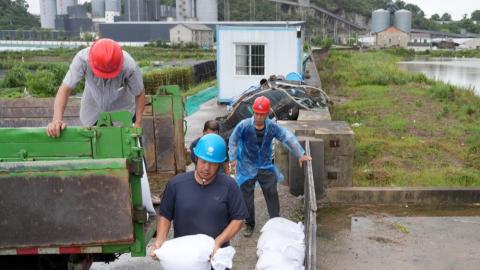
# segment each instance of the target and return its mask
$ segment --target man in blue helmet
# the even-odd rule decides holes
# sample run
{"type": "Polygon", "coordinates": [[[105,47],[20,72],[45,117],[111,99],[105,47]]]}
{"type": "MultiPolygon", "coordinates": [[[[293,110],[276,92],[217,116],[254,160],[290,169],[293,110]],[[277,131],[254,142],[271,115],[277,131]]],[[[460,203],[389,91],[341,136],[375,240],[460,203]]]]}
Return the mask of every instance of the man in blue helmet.
{"type": "Polygon", "coordinates": [[[252,118],[244,119],[236,126],[229,139],[229,156],[231,163],[232,170],[236,169],[236,179],[242,193],[249,215],[246,221],[246,227],[244,233],[244,237],[251,237],[253,233],[255,222],[254,190],[256,182],[260,183],[266,202],[268,211],[270,218],[278,217],[280,213],[280,209],[277,188],[277,181],[283,180],[283,177],[276,166],[272,164],[272,142],[275,138],[294,153],[299,160],[301,166],[304,161],[311,160],[311,157],[304,154],[305,152],[294,135],[283,127],[271,121],[268,117],[270,110],[270,100],[264,96],[256,98],[252,107],[254,114],[252,118]]]}
{"type": "Polygon", "coordinates": [[[217,174],[218,168],[226,159],[226,145],[224,139],[216,134],[207,134],[200,139],[194,150],[197,160],[196,171],[180,174],[171,179],[167,185],[162,198],[157,223],[157,237],[151,250],[151,256],[154,256],[153,251],[159,248],[165,241],[172,222],[174,223],[174,238],[188,235],[205,234],[215,239],[215,246],[212,252],[212,256],[218,248],[228,246],[231,239],[239,232],[248,213],[242,198],[240,190],[233,179],[223,174],[217,174]]]}

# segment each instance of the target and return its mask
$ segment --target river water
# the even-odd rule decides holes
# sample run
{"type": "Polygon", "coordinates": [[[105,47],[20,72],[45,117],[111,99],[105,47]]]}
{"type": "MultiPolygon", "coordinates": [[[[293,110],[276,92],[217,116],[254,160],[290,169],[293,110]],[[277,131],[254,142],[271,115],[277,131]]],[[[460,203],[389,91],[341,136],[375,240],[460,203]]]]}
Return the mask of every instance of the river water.
{"type": "Polygon", "coordinates": [[[424,74],[429,78],[439,80],[459,86],[474,89],[478,96],[480,93],[480,59],[472,58],[434,58],[427,60],[419,60],[399,62],[398,65],[401,69],[412,72],[420,72],[424,74]]]}

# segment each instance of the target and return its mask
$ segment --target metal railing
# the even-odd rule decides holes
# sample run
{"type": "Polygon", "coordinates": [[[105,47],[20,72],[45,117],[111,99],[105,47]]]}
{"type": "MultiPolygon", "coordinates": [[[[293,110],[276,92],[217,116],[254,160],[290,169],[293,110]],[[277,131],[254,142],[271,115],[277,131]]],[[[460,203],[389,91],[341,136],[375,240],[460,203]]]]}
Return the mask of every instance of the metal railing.
{"type": "MultiPolygon", "coordinates": [[[[305,232],[305,242],[306,246],[305,253],[305,270],[316,270],[316,235],[317,227],[316,218],[317,206],[316,201],[315,186],[313,176],[313,172],[312,161],[307,161],[304,165],[305,174],[304,197],[304,210],[305,232]]],[[[308,139],[305,142],[305,147],[306,155],[311,156],[310,149],[310,143],[308,139]]]]}

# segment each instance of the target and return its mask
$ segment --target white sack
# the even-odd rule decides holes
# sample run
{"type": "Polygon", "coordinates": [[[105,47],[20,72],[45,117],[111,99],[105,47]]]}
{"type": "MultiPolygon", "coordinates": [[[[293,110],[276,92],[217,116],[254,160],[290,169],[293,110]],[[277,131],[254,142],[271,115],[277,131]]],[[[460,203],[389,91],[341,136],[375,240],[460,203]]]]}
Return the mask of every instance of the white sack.
{"type": "Polygon", "coordinates": [[[304,234],[292,233],[289,234],[282,231],[268,230],[261,234],[257,244],[257,256],[261,257],[264,253],[273,251],[278,252],[283,255],[282,256],[290,261],[294,261],[303,265],[305,254],[304,234]]]}
{"type": "Polygon", "coordinates": [[[163,244],[160,248],[154,251],[155,254],[160,261],[163,270],[211,270],[211,266],[209,259],[214,246],[214,239],[209,236],[202,234],[198,234],[196,235],[191,235],[172,239],[165,242],[163,244]]]}
{"type": "MultiPolygon", "coordinates": [[[[142,202],[143,205],[146,209],[149,215],[156,215],[156,211],[154,210],[149,183],[145,164],[145,160],[142,158],[143,173],[141,179],[142,202]]],[[[137,139],[137,143],[140,148],[140,141],[138,140],[137,139]]]]}
{"type": "Polygon", "coordinates": [[[280,217],[276,217],[267,221],[267,223],[262,227],[261,232],[271,230],[289,232],[301,234],[304,234],[304,227],[302,223],[300,222],[296,223],[285,218],[280,217]]]}
{"type": "Polygon", "coordinates": [[[287,260],[280,252],[271,251],[263,254],[258,260],[256,266],[255,270],[304,270],[304,266],[295,262],[287,260]]]}
{"type": "Polygon", "coordinates": [[[218,249],[214,255],[211,261],[212,266],[214,270],[224,270],[227,268],[231,269],[233,264],[233,258],[235,254],[235,250],[233,247],[229,246],[227,247],[218,249]]]}

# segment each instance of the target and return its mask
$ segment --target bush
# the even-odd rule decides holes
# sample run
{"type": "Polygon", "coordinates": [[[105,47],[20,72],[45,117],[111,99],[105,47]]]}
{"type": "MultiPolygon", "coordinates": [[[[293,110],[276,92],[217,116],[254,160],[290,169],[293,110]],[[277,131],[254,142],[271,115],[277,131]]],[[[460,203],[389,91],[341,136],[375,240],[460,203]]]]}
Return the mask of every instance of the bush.
{"type": "Polygon", "coordinates": [[[333,39],[329,38],[316,37],[311,40],[311,43],[315,46],[316,46],[327,49],[331,47],[334,44],[333,39]]]}
{"type": "Polygon", "coordinates": [[[189,67],[181,67],[179,68],[168,68],[152,71],[146,72],[143,76],[145,90],[147,94],[155,94],[156,90],[161,86],[166,85],[179,85],[182,90],[188,89],[193,83],[193,70],[189,67]]]}
{"type": "Polygon", "coordinates": [[[185,48],[192,49],[197,49],[201,47],[196,43],[192,42],[188,42],[184,44],[185,48]]]}
{"type": "Polygon", "coordinates": [[[10,88],[19,87],[25,86],[26,82],[26,77],[28,73],[31,73],[24,66],[18,65],[16,65],[12,67],[14,68],[9,69],[4,78],[2,83],[2,87],[6,88],[10,88]]]}
{"type": "Polygon", "coordinates": [[[415,52],[413,49],[399,48],[393,48],[391,49],[386,49],[385,51],[394,55],[399,56],[405,58],[411,58],[415,56],[415,52]]]}
{"type": "Polygon", "coordinates": [[[27,89],[33,96],[42,97],[50,97],[55,95],[58,85],[55,81],[55,76],[54,72],[46,70],[40,70],[35,73],[27,74],[27,78],[26,83],[27,89]]]}
{"type": "Polygon", "coordinates": [[[456,95],[455,91],[455,87],[451,85],[439,82],[436,82],[429,90],[430,95],[436,99],[442,101],[454,101],[456,95]]]}

